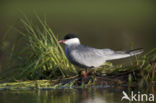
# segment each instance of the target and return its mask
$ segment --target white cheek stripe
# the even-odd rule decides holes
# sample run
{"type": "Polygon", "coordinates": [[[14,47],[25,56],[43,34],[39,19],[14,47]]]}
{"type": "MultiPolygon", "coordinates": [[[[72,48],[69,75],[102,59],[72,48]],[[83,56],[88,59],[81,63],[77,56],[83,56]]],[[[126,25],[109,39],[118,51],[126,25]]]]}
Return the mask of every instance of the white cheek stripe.
{"type": "Polygon", "coordinates": [[[73,39],[66,40],[65,43],[67,45],[76,44],[80,44],[80,42],[78,38],[71,38],[73,39]]]}

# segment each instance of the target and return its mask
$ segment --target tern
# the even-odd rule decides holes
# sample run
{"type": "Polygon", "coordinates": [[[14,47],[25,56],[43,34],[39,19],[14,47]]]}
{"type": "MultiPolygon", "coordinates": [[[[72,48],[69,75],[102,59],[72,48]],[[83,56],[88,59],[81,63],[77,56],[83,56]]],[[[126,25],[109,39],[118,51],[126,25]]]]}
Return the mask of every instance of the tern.
{"type": "Polygon", "coordinates": [[[86,78],[88,73],[88,68],[96,68],[103,65],[107,61],[118,59],[125,58],[140,54],[144,51],[143,50],[142,48],[133,50],[121,51],[115,51],[111,49],[98,49],[86,46],[81,44],[79,39],[76,35],[72,34],[68,34],[66,35],[65,35],[63,40],[59,40],[59,43],[61,43],[65,44],[65,52],[66,56],[71,63],[79,67],[84,68],[85,68],[85,71],[84,78],[86,78]]]}

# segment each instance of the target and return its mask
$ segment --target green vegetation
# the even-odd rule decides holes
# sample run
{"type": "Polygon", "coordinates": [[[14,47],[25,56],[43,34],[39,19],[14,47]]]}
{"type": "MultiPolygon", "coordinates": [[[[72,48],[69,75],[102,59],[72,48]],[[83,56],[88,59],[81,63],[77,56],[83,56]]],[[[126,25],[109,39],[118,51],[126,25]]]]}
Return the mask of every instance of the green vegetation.
{"type": "MultiPolygon", "coordinates": [[[[55,79],[51,78],[53,80],[36,80],[18,81],[5,83],[1,83],[0,85],[0,89],[3,90],[25,90],[48,89],[67,88],[86,88],[90,87],[92,88],[96,88],[100,87],[101,88],[107,86],[114,87],[119,87],[125,85],[126,85],[132,88],[134,87],[136,88],[140,88],[149,87],[145,90],[150,90],[156,86],[156,73],[155,68],[156,70],[156,65],[155,61],[156,59],[155,52],[156,54],[156,49],[154,49],[152,50],[143,56],[138,59],[138,57],[136,57],[136,61],[131,63],[130,64],[130,65],[125,66],[121,65],[113,66],[109,63],[107,65],[109,64],[109,66],[103,66],[103,67],[96,69],[96,73],[89,73],[89,76],[85,79],[80,79],[82,78],[78,76],[74,76],[70,75],[70,78],[66,78],[62,79],[62,78],[55,79]]],[[[59,74],[58,77],[60,76],[59,74]]]]}
{"type": "Polygon", "coordinates": [[[25,46],[17,52],[13,48],[11,54],[11,59],[15,63],[10,63],[9,67],[5,72],[1,73],[1,80],[9,81],[17,81],[10,83],[1,83],[0,86],[1,89],[8,89],[12,90],[17,89],[47,89],[52,88],[50,89],[61,88],[72,88],[94,86],[114,85],[118,86],[127,85],[131,87],[143,87],[149,85],[156,86],[156,48],[147,53],[140,57],[135,56],[135,61],[131,62],[127,65],[118,65],[114,66],[109,63],[106,64],[110,66],[104,66],[100,68],[95,69],[96,71],[90,72],[88,78],[82,79],[77,73],[77,71],[73,65],[69,63],[56,37],[51,29],[47,26],[46,20],[42,21],[37,15],[37,23],[31,22],[26,16],[25,19],[20,20],[24,26],[24,31],[17,31],[22,35],[21,39],[25,42],[25,46]],[[24,82],[23,80],[29,80],[24,82]],[[16,80],[20,80],[19,82],[16,80]]]}
{"type": "Polygon", "coordinates": [[[22,36],[22,40],[24,41],[25,48],[24,46],[20,51],[16,51],[12,50],[11,55],[11,60],[16,62],[10,67],[9,66],[9,70],[6,70],[7,74],[2,73],[5,75],[7,75],[7,78],[6,79],[24,80],[49,79],[55,79],[60,76],[62,77],[66,77],[77,74],[77,72],[73,65],[70,64],[65,56],[64,52],[59,44],[57,39],[52,31],[48,26],[46,22],[41,21],[41,19],[37,16],[36,16],[39,23],[40,24],[35,25],[29,21],[27,17],[26,16],[24,20],[21,20],[21,21],[25,28],[23,29],[25,30],[24,32],[18,31],[22,36]],[[9,72],[13,67],[14,71],[9,72]],[[8,74],[9,75],[11,76],[8,77],[8,74]]]}

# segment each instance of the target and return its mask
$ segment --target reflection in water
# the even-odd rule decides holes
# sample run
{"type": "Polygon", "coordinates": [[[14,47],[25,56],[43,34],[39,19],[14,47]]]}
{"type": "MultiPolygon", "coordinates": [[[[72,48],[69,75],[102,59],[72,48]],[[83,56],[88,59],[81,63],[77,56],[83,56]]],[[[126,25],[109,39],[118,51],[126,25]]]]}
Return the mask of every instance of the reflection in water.
{"type": "MultiPolygon", "coordinates": [[[[26,91],[0,91],[0,103],[121,103],[121,99],[123,95],[122,92],[123,91],[124,91],[130,95],[128,91],[128,88],[119,88],[115,87],[117,88],[97,88],[79,89],[62,89],[50,90],[26,91]]],[[[146,93],[148,92],[141,89],[142,91],[141,90],[142,95],[144,93],[148,94],[146,93]]],[[[128,103],[128,101],[126,100],[124,100],[123,103],[128,103]]],[[[137,90],[134,92],[136,93],[139,91],[137,90]]],[[[151,89],[150,92],[151,93],[152,93],[151,89]]],[[[145,101],[144,103],[146,103],[145,101]]],[[[149,95],[149,92],[148,93],[149,95]]]]}
{"type": "Polygon", "coordinates": [[[85,100],[81,103],[107,103],[104,99],[100,98],[96,97],[98,98],[92,99],[90,99],[90,98],[86,100],[85,100]]]}
{"type": "Polygon", "coordinates": [[[0,91],[0,103],[120,103],[120,99],[122,95],[120,90],[117,91],[113,89],[78,89],[59,89],[55,90],[49,90],[31,91],[0,91]]]}

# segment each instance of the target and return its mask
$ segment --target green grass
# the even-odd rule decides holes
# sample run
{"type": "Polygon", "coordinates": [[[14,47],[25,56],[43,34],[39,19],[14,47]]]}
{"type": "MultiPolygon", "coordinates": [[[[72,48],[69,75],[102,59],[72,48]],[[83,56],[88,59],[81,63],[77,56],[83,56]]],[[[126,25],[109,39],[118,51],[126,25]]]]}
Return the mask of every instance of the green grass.
{"type": "MultiPolygon", "coordinates": [[[[48,25],[47,26],[46,20],[42,20],[37,16],[36,15],[37,23],[38,24],[32,23],[25,15],[25,19],[21,19],[22,26],[24,26],[24,31],[19,30],[17,29],[19,34],[22,35],[22,41],[24,41],[24,46],[18,51],[11,50],[11,59],[12,61],[16,61],[12,67],[9,67],[9,71],[8,69],[7,72],[11,77],[6,78],[9,79],[16,79],[25,80],[32,79],[30,80],[41,79],[55,79],[59,77],[66,77],[77,74],[77,72],[74,66],[69,63],[66,57],[62,48],[58,42],[56,36],[48,25]],[[12,69],[14,70],[11,74],[9,73],[8,72],[12,69]]],[[[6,75],[8,74],[3,74],[6,75]]]]}
{"type": "MultiPolygon", "coordinates": [[[[156,48],[155,48],[153,49],[152,50],[148,52],[143,54],[144,55],[140,57],[136,56],[135,57],[135,61],[134,61],[128,65],[126,66],[121,65],[116,67],[117,68],[112,68],[111,72],[109,73],[113,75],[118,75],[118,73],[120,74],[122,72],[129,72],[128,77],[128,82],[129,86],[140,87],[140,88],[145,87],[152,86],[156,86],[156,48]]],[[[108,73],[107,70],[106,72],[108,73]]]]}
{"type": "MultiPolygon", "coordinates": [[[[149,52],[138,58],[139,57],[136,57],[135,61],[134,61],[128,65],[125,66],[121,65],[114,66],[109,63],[108,62],[109,66],[105,67],[98,68],[96,72],[98,73],[96,74],[100,74],[99,76],[91,75],[84,80],[80,81],[77,79],[80,77],[70,75],[69,74],[70,78],[59,79],[51,80],[32,80],[30,81],[27,77],[27,81],[22,81],[10,82],[0,83],[0,90],[33,90],[48,89],[67,88],[86,88],[90,87],[93,88],[97,88],[97,86],[102,86],[109,85],[114,87],[119,87],[125,84],[128,84],[128,87],[133,88],[139,88],[144,90],[148,92],[152,90],[155,90],[156,82],[156,48],[149,52]],[[80,84],[78,83],[81,82],[80,84]]],[[[61,75],[56,75],[56,77],[57,77],[61,75]]]]}

